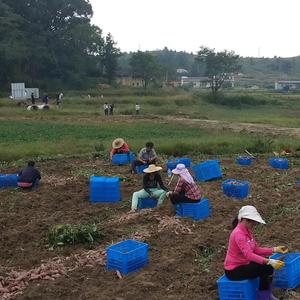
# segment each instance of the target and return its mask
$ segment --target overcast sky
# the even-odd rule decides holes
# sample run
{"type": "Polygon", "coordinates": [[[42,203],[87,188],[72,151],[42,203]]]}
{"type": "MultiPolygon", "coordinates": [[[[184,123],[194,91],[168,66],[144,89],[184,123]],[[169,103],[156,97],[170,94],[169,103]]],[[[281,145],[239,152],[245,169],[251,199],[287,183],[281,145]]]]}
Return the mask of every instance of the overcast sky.
{"type": "Polygon", "coordinates": [[[167,47],[174,50],[192,52],[196,53],[201,45],[204,45],[217,50],[233,50],[238,54],[244,56],[258,56],[271,57],[275,56],[288,57],[300,55],[300,41],[299,37],[300,21],[300,0],[184,0],[90,0],[93,6],[94,14],[93,22],[101,28],[104,34],[111,33],[122,51],[153,50],[167,47]]]}

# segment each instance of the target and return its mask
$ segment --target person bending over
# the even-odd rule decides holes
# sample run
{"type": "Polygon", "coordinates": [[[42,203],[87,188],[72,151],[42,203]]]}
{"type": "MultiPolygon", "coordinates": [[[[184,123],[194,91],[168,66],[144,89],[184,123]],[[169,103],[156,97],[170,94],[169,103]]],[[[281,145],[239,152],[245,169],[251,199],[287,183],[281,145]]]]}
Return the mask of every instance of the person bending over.
{"type": "Polygon", "coordinates": [[[112,156],[115,154],[121,154],[128,153],[130,152],[128,144],[121,138],[116,138],[112,143],[112,148],[110,152],[110,159],[112,159],[112,156]]]}
{"type": "Polygon", "coordinates": [[[18,177],[18,186],[22,188],[31,188],[36,189],[38,186],[41,179],[41,176],[39,171],[35,168],[34,169],[35,163],[34,161],[29,161],[26,167],[25,167],[19,172],[18,177]]]}
{"type": "Polygon", "coordinates": [[[196,203],[200,201],[201,201],[201,197],[202,195],[201,191],[195,182],[193,178],[184,164],[177,164],[176,168],[172,170],[172,173],[179,176],[176,186],[173,192],[171,191],[167,193],[167,197],[169,197],[171,202],[175,205],[179,203],[196,203]]]}

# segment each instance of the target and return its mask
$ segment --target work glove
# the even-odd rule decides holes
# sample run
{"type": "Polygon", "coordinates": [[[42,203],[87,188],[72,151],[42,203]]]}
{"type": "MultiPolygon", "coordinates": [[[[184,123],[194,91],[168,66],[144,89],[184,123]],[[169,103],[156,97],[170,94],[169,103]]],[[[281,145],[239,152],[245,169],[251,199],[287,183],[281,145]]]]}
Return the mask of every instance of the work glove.
{"type": "Polygon", "coordinates": [[[275,253],[286,254],[288,251],[288,247],[284,246],[277,246],[273,248],[273,252],[275,253]]]}
{"type": "Polygon", "coordinates": [[[274,259],[269,259],[267,263],[267,265],[271,265],[275,270],[278,270],[282,268],[285,264],[283,261],[274,259]]]}

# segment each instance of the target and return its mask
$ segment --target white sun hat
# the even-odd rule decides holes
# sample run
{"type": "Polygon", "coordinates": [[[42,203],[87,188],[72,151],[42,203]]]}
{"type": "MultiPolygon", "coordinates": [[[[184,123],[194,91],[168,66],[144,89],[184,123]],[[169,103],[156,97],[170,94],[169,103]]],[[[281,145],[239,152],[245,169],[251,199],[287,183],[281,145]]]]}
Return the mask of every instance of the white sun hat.
{"type": "Polygon", "coordinates": [[[243,218],[252,220],[262,224],[266,224],[264,220],[263,220],[261,216],[258,212],[256,208],[254,206],[246,205],[248,206],[244,206],[239,210],[238,219],[240,222],[242,218],[243,218]]]}

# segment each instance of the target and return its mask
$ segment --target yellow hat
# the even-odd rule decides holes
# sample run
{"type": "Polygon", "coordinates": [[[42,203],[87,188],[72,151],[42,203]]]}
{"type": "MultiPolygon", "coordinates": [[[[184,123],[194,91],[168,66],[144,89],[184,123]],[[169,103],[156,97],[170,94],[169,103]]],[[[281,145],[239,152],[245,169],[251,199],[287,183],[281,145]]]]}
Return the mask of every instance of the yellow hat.
{"type": "Polygon", "coordinates": [[[152,173],[162,170],[162,167],[157,166],[153,164],[152,164],[150,165],[149,166],[149,167],[143,170],[143,172],[148,173],[152,173]]]}
{"type": "Polygon", "coordinates": [[[125,143],[124,139],[120,138],[115,139],[112,143],[112,147],[113,149],[117,149],[121,148],[124,144],[125,143]]]}

